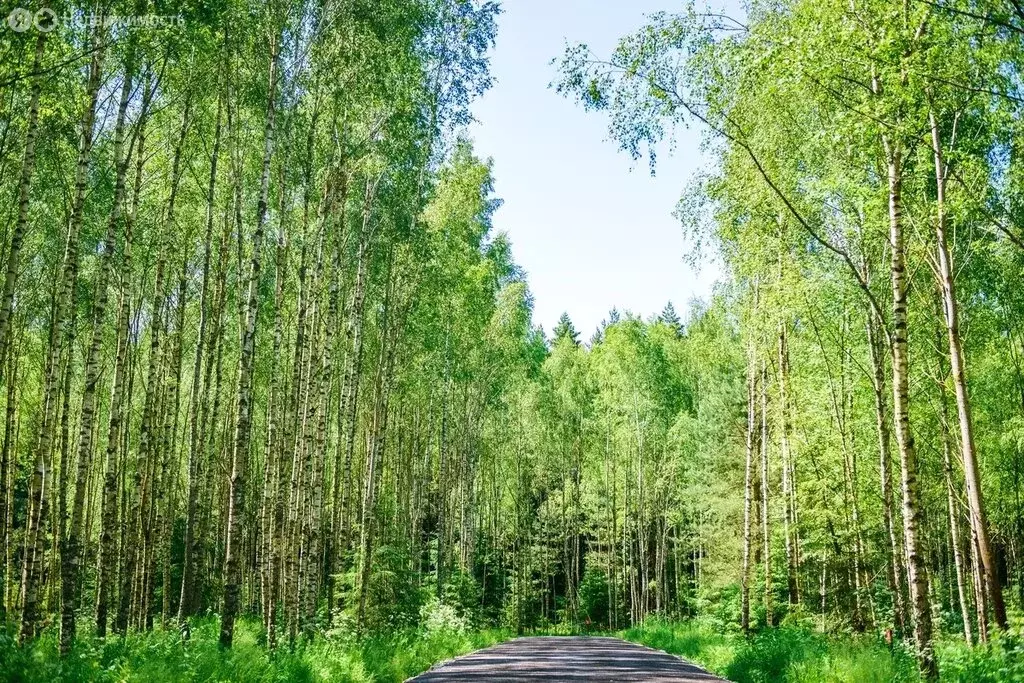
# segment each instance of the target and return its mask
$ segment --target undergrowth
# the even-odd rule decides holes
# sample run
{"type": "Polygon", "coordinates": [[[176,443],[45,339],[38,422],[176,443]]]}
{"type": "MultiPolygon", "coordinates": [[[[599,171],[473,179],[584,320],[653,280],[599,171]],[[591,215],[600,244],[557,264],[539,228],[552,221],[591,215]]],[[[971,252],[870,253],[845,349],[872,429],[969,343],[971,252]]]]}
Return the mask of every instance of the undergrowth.
{"type": "Polygon", "coordinates": [[[182,643],[178,630],[157,628],[148,633],[131,633],[125,638],[108,638],[104,643],[95,638],[79,637],[72,652],[62,660],[57,654],[56,634],[48,631],[30,645],[19,649],[11,631],[0,634],[0,681],[35,683],[58,681],[161,682],[198,681],[223,682],[317,682],[358,683],[402,681],[446,659],[493,644],[509,637],[504,631],[463,632],[422,628],[356,639],[350,636],[316,637],[308,641],[300,638],[293,648],[283,644],[271,654],[265,646],[260,622],[244,620],[236,625],[234,646],[228,651],[218,646],[218,620],[210,618],[195,621],[189,641],[182,643]]]}
{"type": "MultiPolygon", "coordinates": [[[[920,681],[912,651],[900,644],[889,646],[880,638],[867,635],[824,635],[806,627],[786,626],[763,630],[747,638],[723,625],[698,620],[679,623],[651,620],[621,633],[624,638],[683,657],[737,683],[910,683],[920,681]]],[[[941,640],[937,647],[941,680],[968,683],[991,683],[1024,682],[1024,646],[1018,629],[997,637],[988,645],[969,648],[962,641],[941,640]]]]}
{"type": "MultiPolygon", "coordinates": [[[[299,638],[292,648],[283,643],[273,654],[266,649],[261,624],[256,620],[242,620],[236,627],[234,648],[226,651],[218,646],[218,621],[211,617],[194,621],[190,640],[183,643],[177,629],[160,629],[102,641],[82,634],[67,658],[58,657],[56,633],[50,629],[27,647],[18,648],[12,630],[0,632],[0,681],[35,683],[56,681],[163,682],[193,681],[228,682],[319,682],[358,683],[403,681],[442,661],[508,639],[513,634],[500,630],[472,630],[439,619],[427,620],[424,627],[358,638],[350,632],[336,631],[309,639],[299,638]]],[[[619,633],[620,637],[680,656],[736,683],[913,683],[919,680],[912,651],[899,644],[890,647],[874,635],[822,634],[808,627],[791,625],[762,630],[745,639],[734,627],[716,621],[699,619],[685,622],[651,621],[619,633]]],[[[998,683],[1024,681],[1024,641],[1017,627],[985,646],[968,647],[953,638],[939,641],[937,648],[942,682],[998,683]]],[[[568,636],[572,631],[564,627],[544,631],[568,636]]]]}

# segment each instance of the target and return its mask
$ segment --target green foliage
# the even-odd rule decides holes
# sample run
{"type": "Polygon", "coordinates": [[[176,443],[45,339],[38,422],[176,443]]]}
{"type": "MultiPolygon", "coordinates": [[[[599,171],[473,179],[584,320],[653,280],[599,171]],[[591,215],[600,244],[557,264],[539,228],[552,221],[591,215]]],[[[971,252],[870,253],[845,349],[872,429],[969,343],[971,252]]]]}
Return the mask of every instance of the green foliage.
{"type": "Polygon", "coordinates": [[[461,631],[471,630],[482,626],[480,610],[482,597],[480,587],[474,577],[460,571],[455,571],[446,581],[442,590],[443,606],[452,613],[462,626],[461,631]]]}
{"type": "MultiPolygon", "coordinates": [[[[808,627],[788,626],[763,630],[746,639],[740,633],[723,630],[715,620],[701,619],[680,623],[652,620],[623,632],[623,637],[685,658],[738,683],[912,683],[920,680],[912,653],[900,644],[889,646],[875,636],[823,635],[808,627]]],[[[999,634],[990,645],[969,648],[961,641],[945,640],[937,647],[941,681],[992,683],[1024,680],[1024,652],[1019,634],[1013,631],[1008,634],[999,634]]]]}
{"type": "Polygon", "coordinates": [[[441,602],[436,598],[431,598],[422,606],[420,616],[425,630],[429,633],[448,632],[463,634],[469,630],[468,621],[464,616],[460,615],[458,611],[453,605],[441,602]]]}
{"type": "Polygon", "coordinates": [[[1024,631],[1019,620],[1009,631],[997,633],[990,643],[972,648],[965,647],[961,641],[948,641],[942,643],[937,647],[943,680],[984,683],[995,683],[1024,681],[1024,631]]]}
{"type": "Polygon", "coordinates": [[[917,681],[917,674],[912,656],[900,647],[891,650],[874,638],[826,637],[804,628],[786,627],[761,631],[747,640],[741,635],[724,633],[712,624],[699,620],[685,623],[649,622],[624,632],[626,638],[683,657],[739,683],[768,683],[785,681],[789,683],[840,683],[917,681]]]}
{"type": "Polygon", "coordinates": [[[582,626],[586,628],[592,628],[608,623],[610,607],[608,578],[605,573],[593,568],[588,568],[584,575],[579,588],[579,618],[582,626]]]}
{"type": "Polygon", "coordinates": [[[702,666],[711,671],[721,673],[735,658],[739,642],[735,636],[724,633],[707,622],[699,621],[676,623],[651,619],[622,633],[625,639],[641,643],[650,647],[681,656],[702,666]]]}
{"type": "Polygon", "coordinates": [[[501,641],[508,635],[499,631],[470,632],[448,628],[404,629],[359,640],[316,637],[269,654],[263,645],[260,624],[245,619],[238,624],[233,649],[225,650],[217,644],[217,620],[208,617],[195,623],[190,641],[183,643],[177,630],[161,630],[102,642],[86,638],[79,638],[72,653],[63,659],[57,657],[55,633],[48,632],[25,648],[18,648],[9,634],[0,635],[0,680],[26,683],[62,681],[160,682],[195,681],[253,683],[289,682],[396,683],[421,672],[441,661],[501,641]]]}
{"type": "MultiPolygon", "coordinates": [[[[408,550],[404,547],[396,544],[381,546],[374,554],[374,565],[367,597],[368,611],[364,618],[366,628],[372,631],[400,631],[416,626],[425,593],[419,587],[416,574],[410,568],[408,550]]],[[[358,596],[351,592],[346,603],[355,606],[358,602],[358,596]]]]}
{"type": "Polygon", "coordinates": [[[553,344],[557,345],[565,340],[574,345],[578,345],[579,341],[579,333],[575,328],[567,312],[563,312],[553,331],[553,344]]]}
{"type": "Polygon", "coordinates": [[[825,642],[819,637],[809,631],[781,628],[768,630],[759,633],[737,651],[736,656],[726,669],[725,674],[733,680],[763,683],[787,678],[790,671],[809,660],[821,659],[826,655],[827,649],[825,642]]]}
{"type": "MultiPolygon", "coordinates": [[[[653,15],[606,55],[594,55],[584,43],[567,47],[560,63],[559,91],[607,117],[609,136],[635,159],[647,156],[653,173],[658,149],[683,127],[698,124],[715,165],[694,180],[677,209],[689,237],[721,259],[726,272],[726,313],[739,339],[671,359],[704,362],[743,349],[750,357],[750,454],[764,464],[751,479],[723,466],[722,486],[698,488],[717,502],[711,509],[743,530],[754,565],[744,578],[754,622],[800,623],[812,600],[784,615],[799,587],[821,583],[821,630],[882,632],[913,620],[921,669],[928,676],[933,614],[937,633],[976,635],[985,622],[1006,620],[999,606],[977,619],[970,583],[982,584],[975,554],[983,555],[990,607],[1007,598],[1024,601],[1024,571],[1015,553],[988,552],[987,536],[1000,548],[1020,547],[1022,538],[1020,422],[1024,405],[1020,287],[1011,292],[1003,283],[1021,278],[1018,189],[1005,180],[1020,173],[1021,12],[991,2],[949,4],[788,0],[747,4],[734,15],[697,1],[653,15]],[[926,597],[901,614],[906,576],[915,576],[913,593],[926,597]],[[901,551],[901,528],[921,546],[917,552],[901,551]],[[744,499],[754,505],[754,520],[726,502],[744,499]],[[1006,556],[1006,591],[999,559],[1006,556]],[[971,553],[972,537],[983,550],[971,553]]],[[[674,445],[683,469],[744,458],[744,426],[733,421],[736,393],[719,390],[728,376],[701,373],[698,393],[717,392],[717,400],[698,395],[696,422],[685,413],[674,418],[674,445]],[[718,454],[700,443],[710,436],[718,454]]],[[[734,621],[737,604],[716,605],[716,589],[737,579],[738,548],[727,533],[709,551],[703,597],[718,617],[734,621]]],[[[769,667],[768,678],[792,668],[785,652],[813,651],[817,643],[782,642],[799,636],[782,632],[752,642],[748,661],[769,667]]],[[[849,664],[847,677],[869,679],[875,655],[865,650],[862,665],[849,664]]],[[[839,679],[814,656],[804,678],[839,679]]],[[[595,347],[609,347],[607,331],[595,347]]]]}
{"type": "MultiPolygon", "coordinates": [[[[611,137],[634,158],[650,158],[680,125],[703,125],[715,166],[689,189],[678,210],[691,238],[718,251],[725,278],[713,297],[680,316],[671,303],[650,319],[614,309],[587,344],[564,313],[548,339],[532,320],[532,294],[506,234],[495,231],[494,167],[463,138],[472,99],[487,89],[499,4],[490,0],[350,0],[333,4],[233,1],[184,6],[185,25],[162,33],[73,26],[44,36],[3,32],[0,194],[27,197],[22,254],[9,228],[0,249],[14,279],[3,303],[14,315],[1,346],[3,576],[5,617],[52,630],[60,606],[128,607],[126,638],[92,639],[90,609],[81,609],[76,647],[58,660],[51,631],[20,649],[8,634],[0,645],[4,674],[15,680],[396,680],[489,639],[487,625],[564,633],[700,615],[693,623],[649,622],[629,635],[690,656],[740,681],[912,680],[916,673],[899,635],[892,651],[877,636],[900,623],[906,557],[920,558],[935,613],[942,668],[954,680],[1011,680],[1022,675],[1018,630],[972,649],[953,641],[976,615],[972,590],[960,597],[953,548],[967,557],[967,584],[977,571],[965,488],[984,492],[998,568],[1018,609],[1024,597],[1024,295],[1020,8],[983,0],[897,4],[880,0],[754,0],[738,20],[688,4],[654,15],[602,60],[582,44],[566,49],[558,90],[609,116],[611,137]],[[909,280],[909,407],[895,423],[887,339],[896,339],[889,268],[909,280]],[[218,650],[213,620],[199,618],[184,646],[172,628],[183,595],[182,619],[216,610],[231,597],[266,620],[241,622],[231,651],[218,650]],[[756,566],[745,576],[756,633],[747,641],[737,634],[744,537],[756,566]],[[763,472],[746,478],[743,463],[757,433],[765,437],[763,472]],[[932,233],[946,219],[954,273],[936,280],[943,242],[932,233]],[[883,482],[906,471],[907,511],[883,494],[883,482]],[[901,548],[903,518],[922,521],[920,553],[901,548]],[[948,338],[958,335],[966,361],[954,392],[948,338]],[[900,209],[909,237],[895,250],[890,209],[900,209]],[[918,449],[894,443],[892,426],[907,424],[918,449]],[[972,414],[981,484],[968,469],[972,414]],[[120,83],[133,86],[120,117],[115,110],[120,83]],[[948,188],[930,166],[945,152],[948,188]],[[132,144],[118,157],[120,119],[132,144]],[[39,125],[26,105],[39,87],[39,125]],[[95,90],[99,122],[86,113],[95,90]],[[53,294],[63,271],[69,292],[53,294]],[[93,59],[99,77],[82,82],[93,59]]],[[[23,205],[6,203],[8,224],[23,205]]]]}

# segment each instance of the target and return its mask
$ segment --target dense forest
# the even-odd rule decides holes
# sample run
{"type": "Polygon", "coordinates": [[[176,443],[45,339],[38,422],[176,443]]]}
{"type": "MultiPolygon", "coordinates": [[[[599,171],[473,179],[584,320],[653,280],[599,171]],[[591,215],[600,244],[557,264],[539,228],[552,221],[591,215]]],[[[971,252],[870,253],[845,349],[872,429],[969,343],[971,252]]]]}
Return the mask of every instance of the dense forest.
{"type": "Polygon", "coordinates": [[[999,662],[995,680],[1024,676],[1020,644],[1024,590],[1024,122],[1024,8],[1002,0],[759,0],[734,17],[695,6],[668,7],[606,55],[572,44],[553,62],[553,88],[609,121],[610,138],[656,173],[657,155],[685,125],[699,128],[714,164],[682,190],[677,216],[694,247],[690,262],[717,258],[724,274],[713,297],[648,318],[614,310],[589,338],[566,314],[549,335],[534,323],[528,280],[492,219],[499,205],[490,160],[478,158],[465,134],[473,100],[492,85],[488,62],[502,8],[484,0],[300,0],[184,2],[102,0],[90,6],[43,1],[27,25],[0,33],[0,177],[3,283],[0,299],[0,493],[2,656],[50,677],[101,676],[101,670],[67,668],[115,643],[170,639],[169,653],[215,639],[223,657],[247,628],[265,653],[429,629],[622,630],[656,619],[708,623],[746,639],[787,627],[851,639],[891,640],[924,679],[945,678],[975,656],[999,662]]]}

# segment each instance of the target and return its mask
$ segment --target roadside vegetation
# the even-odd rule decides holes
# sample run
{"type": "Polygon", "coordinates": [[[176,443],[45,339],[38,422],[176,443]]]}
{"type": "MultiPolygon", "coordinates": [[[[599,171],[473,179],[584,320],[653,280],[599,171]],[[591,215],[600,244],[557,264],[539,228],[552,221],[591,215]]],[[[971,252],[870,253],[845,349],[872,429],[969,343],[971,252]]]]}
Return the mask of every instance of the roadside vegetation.
{"type": "Polygon", "coordinates": [[[258,620],[244,619],[237,624],[234,647],[228,649],[218,646],[218,620],[210,616],[195,621],[190,639],[185,643],[175,628],[132,633],[124,639],[79,638],[71,652],[63,658],[57,656],[58,640],[56,631],[48,631],[28,645],[18,649],[11,633],[0,634],[0,681],[39,683],[62,681],[132,682],[229,681],[239,683],[302,682],[362,683],[403,681],[442,661],[505,640],[513,635],[503,630],[467,630],[454,625],[427,620],[424,625],[360,638],[342,628],[306,640],[300,639],[293,648],[267,649],[264,629],[258,620]]]}
{"type": "MultiPolygon", "coordinates": [[[[177,630],[157,628],[147,633],[133,633],[123,640],[80,638],[69,655],[59,658],[57,632],[50,629],[32,643],[18,649],[13,633],[0,634],[0,681],[46,682],[57,681],[235,681],[241,683],[284,682],[399,683],[448,659],[516,637],[509,629],[473,629],[467,619],[449,608],[435,603],[423,612],[420,626],[360,637],[344,627],[297,642],[293,648],[267,649],[263,627],[257,620],[245,619],[238,624],[234,646],[228,650],[218,645],[218,620],[212,616],[195,620],[190,640],[183,642],[177,630]]],[[[921,681],[912,649],[898,640],[888,645],[883,637],[845,632],[824,633],[807,620],[789,619],[781,626],[761,629],[744,638],[736,623],[705,616],[681,622],[651,617],[642,624],[620,631],[564,623],[538,628],[522,635],[612,635],[676,655],[736,683],[911,683],[921,681]]],[[[1019,621],[1008,631],[995,636],[986,646],[968,647],[958,638],[941,638],[936,648],[943,681],[970,683],[1004,683],[1024,680],[1024,632],[1019,621]]]]}
{"type": "MultiPolygon", "coordinates": [[[[747,639],[732,625],[709,619],[675,622],[654,619],[619,633],[623,638],[682,657],[736,683],[912,683],[922,680],[915,662],[913,650],[898,641],[888,645],[884,638],[874,635],[842,633],[822,633],[810,624],[793,622],[754,633],[747,639]]],[[[942,680],[969,683],[1001,683],[1024,680],[1024,651],[1020,627],[1016,628],[989,641],[988,645],[970,648],[960,639],[942,638],[936,648],[942,680]]]]}

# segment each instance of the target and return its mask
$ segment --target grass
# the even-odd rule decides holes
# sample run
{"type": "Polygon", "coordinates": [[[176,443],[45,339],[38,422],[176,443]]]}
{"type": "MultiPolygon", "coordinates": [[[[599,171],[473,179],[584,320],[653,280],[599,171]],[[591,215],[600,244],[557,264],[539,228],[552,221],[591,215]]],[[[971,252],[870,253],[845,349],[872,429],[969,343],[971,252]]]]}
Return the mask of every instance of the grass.
{"type": "MultiPolygon", "coordinates": [[[[653,620],[619,634],[624,638],[683,657],[736,683],[912,683],[920,680],[911,651],[899,645],[890,648],[876,636],[824,635],[803,627],[789,626],[764,630],[747,639],[735,631],[709,622],[697,621],[674,623],[653,620]]],[[[942,640],[937,647],[941,680],[968,683],[985,683],[1024,682],[1024,647],[1019,630],[1012,630],[988,645],[970,648],[955,640],[942,640]]]]}
{"type": "Polygon", "coordinates": [[[360,639],[338,636],[319,638],[298,644],[292,649],[283,646],[274,653],[269,653],[262,642],[262,629],[257,621],[242,621],[237,624],[234,647],[227,652],[218,646],[218,622],[214,619],[203,619],[194,624],[191,639],[183,644],[176,630],[155,630],[147,634],[132,633],[126,639],[110,638],[105,642],[81,637],[70,655],[62,660],[58,655],[55,634],[47,632],[29,647],[18,648],[10,632],[0,633],[0,681],[35,683],[45,681],[176,682],[180,681],[241,682],[308,682],[325,681],[352,683],[402,681],[427,669],[440,661],[490,645],[510,637],[506,632],[494,630],[465,633],[419,629],[360,639]]]}
{"type": "MultiPolygon", "coordinates": [[[[269,653],[264,646],[261,623],[244,619],[237,625],[234,648],[226,651],[217,646],[218,622],[214,617],[195,621],[190,641],[182,644],[177,630],[156,630],[103,641],[87,637],[80,638],[71,654],[62,660],[57,654],[56,634],[49,631],[25,649],[16,647],[12,631],[0,632],[0,682],[109,681],[311,682],[322,681],[358,683],[402,681],[425,670],[439,662],[508,639],[513,634],[500,630],[469,631],[449,628],[418,628],[358,639],[340,630],[269,653]]],[[[911,683],[919,681],[912,653],[898,645],[891,649],[875,636],[824,635],[802,626],[787,626],[764,630],[747,639],[726,623],[700,619],[681,623],[652,620],[618,634],[623,638],[684,657],[736,683],[911,683]]],[[[1024,682],[1024,623],[1016,625],[988,646],[971,648],[954,639],[941,640],[936,647],[943,681],[979,683],[1024,682]]],[[[568,629],[560,628],[544,632],[568,634],[568,629]]]]}

